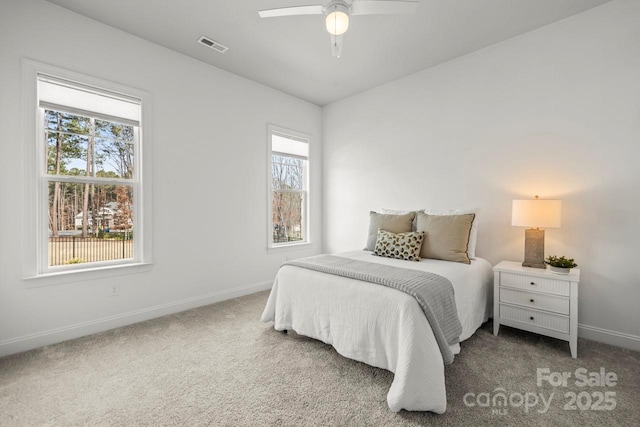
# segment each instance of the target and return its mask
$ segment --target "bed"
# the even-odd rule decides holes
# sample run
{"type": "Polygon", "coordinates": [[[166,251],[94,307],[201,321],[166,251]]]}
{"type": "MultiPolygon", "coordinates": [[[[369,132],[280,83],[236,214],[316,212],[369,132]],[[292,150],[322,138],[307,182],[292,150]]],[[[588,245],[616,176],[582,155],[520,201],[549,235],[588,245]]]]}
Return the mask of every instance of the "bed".
{"type": "MultiPolygon", "coordinates": [[[[275,330],[292,330],[299,334],[316,339],[333,346],[342,356],[388,370],[395,374],[387,398],[389,408],[395,412],[402,410],[444,413],[446,409],[446,396],[443,358],[430,325],[415,298],[396,289],[285,264],[278,273],[262,316],[264,322],[273,321],[275,330]]],[[[492,287],[493,277],[491,265],[483,258],[475,258],[468,264],[430,259],[415,262],[375,256],[370,252],[360,250],[338,254],[343,257],[404,268],[428,271],[446,277],[453,285],[458,316],[462,327],[461,342],[469,338],[487,320],[492,309],[492,287]]],[[[454,354],[460,353],[460,343],[450,347],[454,354]]]]}

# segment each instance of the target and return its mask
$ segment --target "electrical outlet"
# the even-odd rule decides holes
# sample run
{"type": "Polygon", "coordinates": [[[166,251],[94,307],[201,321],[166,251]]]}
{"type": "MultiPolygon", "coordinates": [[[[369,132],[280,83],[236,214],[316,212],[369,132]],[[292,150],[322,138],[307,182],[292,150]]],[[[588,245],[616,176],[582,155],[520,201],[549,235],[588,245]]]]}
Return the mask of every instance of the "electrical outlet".
{"type": "Polygon", "coordinates": [[[110,296],[118,296],[120,291],[120,289],[119,285],[111,285],[110,290],[110,296]]]}

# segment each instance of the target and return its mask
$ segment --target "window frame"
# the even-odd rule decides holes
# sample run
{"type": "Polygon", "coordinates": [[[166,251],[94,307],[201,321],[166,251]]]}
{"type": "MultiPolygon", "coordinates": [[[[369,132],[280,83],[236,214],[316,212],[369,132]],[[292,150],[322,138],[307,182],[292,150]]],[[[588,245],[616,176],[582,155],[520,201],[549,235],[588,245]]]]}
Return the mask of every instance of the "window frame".
{"type": "MultiPolygon", "coordinates": [[[[23,58],[22,68],[23,80],[24,129],[23,142],[25,178],[24,182],[23,265],[23,277],[29,287],[106,277],[149,270],[151,263],[151,188],[150,99],[148,92],[23,58]],[[49,76],[75,84],[79,87],[95,88],[100,94],[120,94],[125,98],[132,98],[140,101],[141,114],[139,126],[135,127],[134,162],[134,180],[91,177],[79,177],[67,178],[46,173],[46,141],[44,129],[44,108],[39,105],[38,82],[40,76],[49,76]],[[134,258],[50,267],[48,260],[48,231],[49,182],[68,181],[108,185],[125,185],[133,187],[133,221],[135,225],[134,258]]],[[[93,117],[104,120],[97,112],[93,117]]],[[[79,113],[67,110],[75,115],[79,113]]]]}
{"type": "MultiPolygon", "coordinates": [[[[298,131],[272,124],[268,124],[267,127],[267,191],[267,206],[267,247],[268,251],[290,249],[311,244],[310,220],[310,180],[311,158],[311,135],[298,131]],[[283,137],[303,142],[308,144],[308,154],[305,160],[305,165],[303,175],[303,190],[291,190],[291,192],[298,192],[304,194],[303,201],[302,227],[303,233],[303,239],[299,241],[285,242],[277,243],[273,241],[273,194],[274,190],[272,182],[272,172],[273,164],[272,160],[273,152],[273,145],[272,138],[274,134],[283,137]]],[[[292,155],[291,157],[300,157],[292,155]]]]}

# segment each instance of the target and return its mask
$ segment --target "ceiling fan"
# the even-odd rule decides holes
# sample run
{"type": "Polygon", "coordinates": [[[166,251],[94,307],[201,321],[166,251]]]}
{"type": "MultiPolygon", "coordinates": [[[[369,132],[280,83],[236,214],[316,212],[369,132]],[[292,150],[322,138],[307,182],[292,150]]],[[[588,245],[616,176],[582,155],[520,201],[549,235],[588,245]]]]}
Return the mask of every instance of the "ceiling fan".
{"type": "Polygon", "coordinates": [[[343,34],[347,31],[349,24],[349,16],[354,15],[393,14],[406,14],[415,13],[418,4],[418,0],[354,0],[351,2],[344,0],[332,0],[324,5],[297,6],[263,10],[258,12],[261,18],[265,18],[300,15],[325,15],[326,28],[330,35],[332,48],[332,55],[339,58],[342,52],[342,42],[343,34]]]}

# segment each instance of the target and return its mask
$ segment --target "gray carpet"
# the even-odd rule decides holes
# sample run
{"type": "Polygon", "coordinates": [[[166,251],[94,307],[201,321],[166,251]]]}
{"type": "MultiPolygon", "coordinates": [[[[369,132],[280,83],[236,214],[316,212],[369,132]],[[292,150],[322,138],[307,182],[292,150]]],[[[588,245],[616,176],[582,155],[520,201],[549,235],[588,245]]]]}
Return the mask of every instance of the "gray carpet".
{"type": "Polygon", "coordinates": [[[120,426],[187,426],[210,425],[239,426],[281,425],[392,426],[440,425],[444,426],[521,425],[631,426],[640,424],[640,353],[583,340],[579,340],[579,359],[570,359],[568,343],[504,327],[498,337],[491,335],[491,321],[463,344],[463,352],[446,368],[448,409],[445,414],[407,412],[393,413],[387,408],[386,395],[392,380],[392,373],[343,358],[328,345],[294,334],[285,335],[258,321],[268,294],[259,293],[0,359],[0,426],[21,426],[111,425],[120,426]],[[572,372],[581,367],[594,372],[602,367],[617,374],[618,381],[615,387],[576,387],[573,376],[566,387],[536,386],[536,368],[572,372]],[[493,393],[500,386],[510,395],[532,393],[555,394],[547,412],[541,414],[542,403],[527,412],[515,395],[510,407],[467,407],[463,399],[466,393],[493,393]],[[585,409],[595,392],[613,391],[616,406],[614,410],[564,409],[569,400],[564,394],[586,392],[580,403],[585,409]]]}

